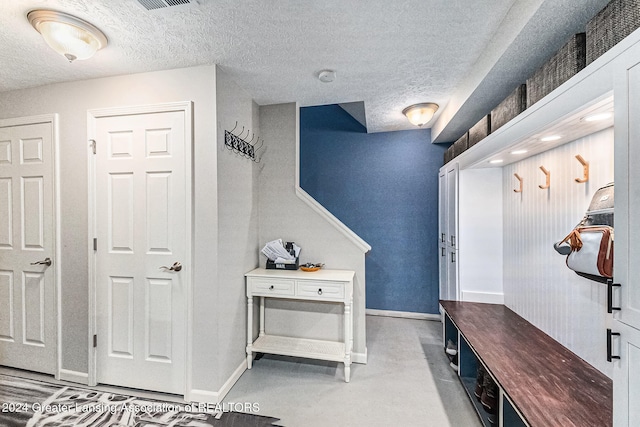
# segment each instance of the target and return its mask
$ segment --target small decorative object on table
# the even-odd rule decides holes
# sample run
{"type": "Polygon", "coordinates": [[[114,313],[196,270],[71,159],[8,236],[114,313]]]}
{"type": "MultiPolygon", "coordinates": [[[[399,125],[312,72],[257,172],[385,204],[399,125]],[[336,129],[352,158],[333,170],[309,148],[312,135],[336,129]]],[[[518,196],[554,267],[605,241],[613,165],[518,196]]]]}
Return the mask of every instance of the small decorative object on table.
{"type": "Polygon", "coordinates": [[[323,267],[325,265],[322,263],[307,263],[301,266],[300,265],[300,269],[304,271],[311,272],[317,271],[323,267]]]}

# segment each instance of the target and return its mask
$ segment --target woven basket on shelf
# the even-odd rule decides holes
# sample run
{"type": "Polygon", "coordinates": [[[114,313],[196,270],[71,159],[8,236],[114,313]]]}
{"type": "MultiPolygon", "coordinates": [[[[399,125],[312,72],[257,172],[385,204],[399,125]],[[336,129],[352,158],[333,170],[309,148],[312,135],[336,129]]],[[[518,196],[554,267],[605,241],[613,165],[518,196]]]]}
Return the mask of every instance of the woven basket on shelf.
{"type": "Polygon", "coordinates": [[[527,109],[531,106],[575,75],[586,66],[586,38],[585,33],[580,33],[572,36],[566,44],[534,73],[526,82],[527,104],[527,109]]]}
{"type": "Polygon", "coordinates": [[[492,123],[492,118],[490,114],[485,116],[472,127],[468,130],[469,138],[468,146],[471,147],[473,146],[490,134],[491,130],[492,123]]]}
{"type": "Polygon", "coordinates": [[[586,62],[588,65],[631,33],[640,26],[640,0],[613,0],[606,6],[587,23],[586,30],[586,62]]]}
{"type": "Polygon", "coordinates": [[[444,164],[446,164],[450,162],[454,157],[454,146],[452,143],[452,145],[448,147],[444,154],[444,164]]]}
{"type": "Polygon", "coordinates": [[[495,132],[499,128],[521,113],[526,109],[526,84],[520,85],[497,106],[491,111],[491,132],[495,132]]]}
{"type": "Polygon", "coordinates": [[[455,141],[453,145],[454,149],[454,157],[456,157],[463,153],[463,152],[467,150],[468,146],[468,133],[466,132],[456,141],[455,141]]]}

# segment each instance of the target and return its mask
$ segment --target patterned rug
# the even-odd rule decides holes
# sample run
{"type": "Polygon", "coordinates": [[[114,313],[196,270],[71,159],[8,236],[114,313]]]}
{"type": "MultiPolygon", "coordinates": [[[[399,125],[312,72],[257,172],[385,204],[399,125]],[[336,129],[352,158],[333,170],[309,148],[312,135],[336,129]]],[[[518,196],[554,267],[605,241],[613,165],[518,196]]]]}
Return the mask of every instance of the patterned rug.
{"type": "Polygon", "coordinates": [[[90,426],[131,427],[272,427],[278,419],[239,411],[244,409],[248,412],[256,408],[251,404],[185,404],[152,400],[76,387],[62,386],[49,383],[0,374],[0,426],[13,427],[23,426],[34,427],[48,427],[69,426],[86,427],[90,426]]]}

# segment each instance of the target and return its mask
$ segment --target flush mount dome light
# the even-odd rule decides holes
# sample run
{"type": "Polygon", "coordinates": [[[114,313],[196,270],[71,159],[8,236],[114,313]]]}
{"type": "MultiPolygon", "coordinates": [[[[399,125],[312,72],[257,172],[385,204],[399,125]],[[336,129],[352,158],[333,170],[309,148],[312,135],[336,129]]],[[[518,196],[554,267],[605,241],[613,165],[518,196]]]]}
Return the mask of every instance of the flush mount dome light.
{"type": "Polygon", "coordinates": [[[439,107],[436,103],[419,103],[406,107],[402,112],[408,119],[411,123],[417,126],[422,126],[430,121],[439,107]]]}
{"type": "Polygon", "coordinates": [[[106,46],[108,42],[106,37],[98,28],[87,22],[66,13],[48,10],[34,10],[27,13],[27,18],[31,24],[43,37],[48,45],[54,50],[65,57],[71,62],[77,59],[80,60],[87,59],[94,55],[96,51],[106,46]]]}
{"type": "Polygon", "coordinates": [[[612,116],[612,112],[603,112],[601,113],[597,113],[585,116],[581,118],[581,121],[589,122],[600,121],[608,119],[612,116]]]}

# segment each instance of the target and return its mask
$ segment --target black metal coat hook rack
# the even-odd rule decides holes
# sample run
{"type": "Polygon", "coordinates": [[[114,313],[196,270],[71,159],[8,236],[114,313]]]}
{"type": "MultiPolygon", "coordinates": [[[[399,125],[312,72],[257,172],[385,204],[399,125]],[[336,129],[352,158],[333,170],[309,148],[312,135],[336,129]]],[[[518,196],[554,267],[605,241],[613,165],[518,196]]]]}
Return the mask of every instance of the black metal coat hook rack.
{"type": "Polygon", "coordinates": [[[262,147],[264,143],[264,140],[260,141],[260,137],[256,137],[253,133],[251,140],[247,140],[250,132],[247,128],[246,135],[244,135],[245,131],[244,126],[237,136],[234,132],[238,125],[237,120],[234,128],[230,131],[225,130],[225,146],[229,149],[257,163],[260,162],[260,158],[257,157],[257,153],[262,147]]]}

